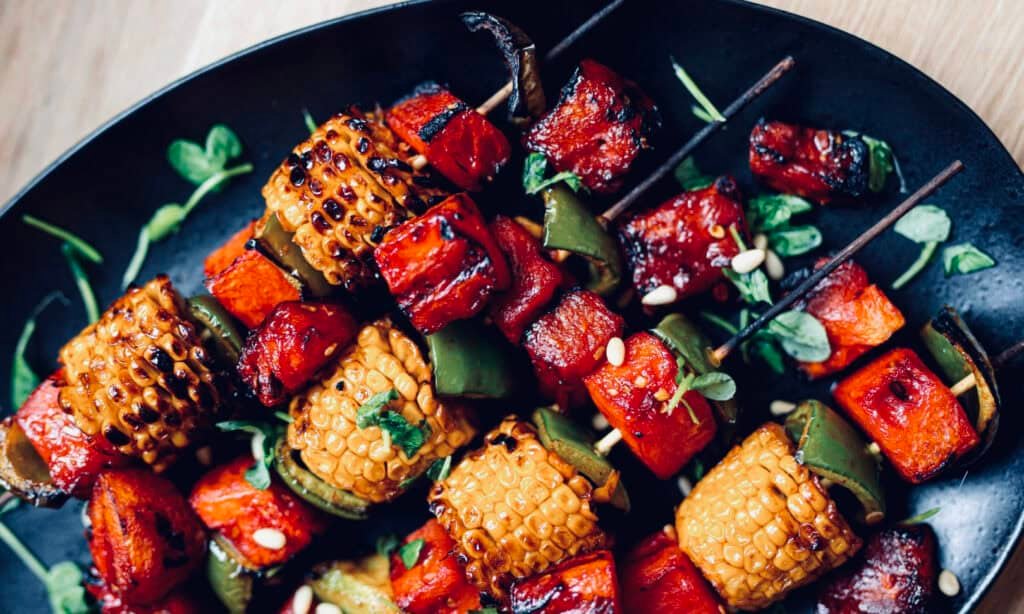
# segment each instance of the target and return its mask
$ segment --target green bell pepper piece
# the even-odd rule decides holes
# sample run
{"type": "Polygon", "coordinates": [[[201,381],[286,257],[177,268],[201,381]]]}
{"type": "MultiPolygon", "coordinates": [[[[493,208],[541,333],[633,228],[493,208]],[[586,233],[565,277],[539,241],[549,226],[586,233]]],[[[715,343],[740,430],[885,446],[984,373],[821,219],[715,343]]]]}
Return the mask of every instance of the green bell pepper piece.
{"type": "Polygon", "coordinates": [[[220,304],[214,297],[207,295],[199,295],[188,299],[187,302],[192,318],[202,326],[200,333],[202,339],[211,343],[216,356],[227,365],[232,366],[237,364],[242,347],[244,338],[242,332],[236,325],[233,318],[220,304]]]}
{"type": "Polygon", "coordinates": [[[515,386],[515,380],[508,360],[510,349],[505,341],[490,327],[485,326],[477,320],[460,320],[452,322],[439,331],[426,337],[434,376],[434,385],[438,394],[448,396],[459,396],[475,398],[504,398],[510,396],[515,386]]]}
{"type": "Polygon", "coordinates": [[[257,224],[256,233],[252,244],[265,256],[287,273],[289,278],[298,288],[304,297],[325,297],[333,293],[335,288],[327,282],[322,273],[311,266],[306,260],[299,246],[292,241],[293,234],[283,229],[276,214],[269,214],[263,223],[257,224]]]}
{"type": "Polygon", "coordinates": [[[296,452],[289,448],[283,436],[275,447],[274,461],[273,466],[286,485],[301,498],[319,509],[336,516],[352,520],[363,520],[367,518],[370,503],[349,492],[330,485],[308,470],[296,456],[296,452]]]}
{"type": "Polygon", "coordinates": [[[820,477],[827,479],[849,490],[862,503],[865,521],[874,524],[884,518],[885,504],[878,463],[873,455],[867,450],[867,443],[861,435],[835,411],[815,400],[805,400],[786,418],[785,427],[790,437],[797,442],[796,460],[820,477]]]}
{"type": "Polygon", "coordinates": [[[237,559],[234,549],[219,534],[214,536],[209,543],[206,567],[206,577],[213,592],[230,614],[239,614],[246,611],[252,599],[256,577],[254,572],[245,568],[237,559]]]}
{"type": "Polygon", "coordinates": [[[586,288],[603,296],[611,294],[621,282],[623,267],[622,259],[616,242],[576,195],[562,183],[543,190],[542,195],[545,206],[543,246],[548,249],[563,249],[586,258],[589,262],[591,275],[586,288]]]}

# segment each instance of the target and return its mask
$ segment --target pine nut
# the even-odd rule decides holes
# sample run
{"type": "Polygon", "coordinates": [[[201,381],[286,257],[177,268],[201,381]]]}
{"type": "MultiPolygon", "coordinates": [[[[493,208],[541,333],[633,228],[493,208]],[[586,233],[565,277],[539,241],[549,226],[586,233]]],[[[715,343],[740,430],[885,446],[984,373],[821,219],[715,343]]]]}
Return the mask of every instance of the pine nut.
{"type": "Polygon", "coordinates": [[[689,495],[692,490],[693,486],[689,479],[684,476],[679,476],[677,480],[677,484],[684,498],[689,495]]]}
{"type": "Polygon", "coordinates": [[[783,416],[795,410],[797,404],[783,400],[775,400],[770,403],[770,413],[775,416],[783,416]]]}
{"type": "Polygon", "coordinates": [[[736,273],[743,274],[750,273],[759,267],[765,260],[766,254],[763,249],[751,249],[742,252],[733,257],[731,261],[731,267],[736,273]]]}
{"type": "Polygon", "coordinates": [[[262,547],[273,550],[279,550],[285,547],[287,540],[285,534],[278,529],[270,528],[262,528],[254,531],[252,537],[255,542],[262,547]]]}
{"type": "Polygon", "coordinates": [[[752,243],[755,248],[765,250],[768,245],[768,241],[767,236],[763,233],[757,233],[753,238],[752,243]]]}
{"type": "Polygon", "coordinates": [[[293,597],[291,610],[293,614],[308,614],[312,606],[313,598],[313,589],[308,585],[304,585],[297,589],[293,597]]]}
{"type": "Polygon", "coordinates": [[[948,569],[943,569],[939,575],[938,580],[939,590],[945,595],[951,597],[955,596],[959,593],[961,588],[960,583],[956,575],[948,569]]]}
{"type": "Polygon", "coordinates": [[[623,340],[619,337],[614,337],[608,341],[606,349],[606,357],[608,362],[615,367],[621,366],[624,362],[625,356],[625,349],[623,340]]]}
{"type": "Polygon", "coordinates": [[[881,455],[881,448],[877,442],[871,442],[867,448],[869,453],[877,457],[881,455]]]}
{"type": "Polygon", "coordinates": [[[343,614],[342,610],[337,606],[333,604],[327,603],[321,603],[316,606],[315,610],[315,614],[343,614]]]}
{"type": "Polygon", "coordinates": [[[641,303],[646,306],[657,306],[670,304],[675,302],[678,298],[678,294],[676,290],[673,286],[666,285],[662,285],[647,293],[642,299],[641,303]]]}
{"type": "Polygon", "coordinates": [[[409,164],[414,168],[412,169],[419,171],[426,167],[429,163],[428,159],[423,155],[416,155],[409,160],[409,164]]]}
{"type": "Polygon", "coordinates": [[[767,276],[771,279],[777,281],[782,279],[785,274],[785,267],[780,257],[773,250],[769,250],[766,252],[765,263],[765,268],[767,276]]]}
{"type": "Polygon", "coordinates": [[[609,427],[610,425],[606,417],[599,412],[594,415],[592,419],[592,427],[597,431],[603,431],[609,427]]]}

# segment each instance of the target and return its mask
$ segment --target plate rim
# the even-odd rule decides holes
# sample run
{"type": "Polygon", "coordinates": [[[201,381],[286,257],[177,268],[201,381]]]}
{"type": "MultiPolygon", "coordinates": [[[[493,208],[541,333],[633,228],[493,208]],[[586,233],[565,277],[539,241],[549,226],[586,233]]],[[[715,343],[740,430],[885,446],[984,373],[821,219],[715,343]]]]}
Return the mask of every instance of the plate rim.
{"type": "MultiPolygon", "coordinates": [[[[164,85],[115,114],[87,133],[38,172],[0,207],[0,222],[4,221],[12,209],[51,174],[107,131],[159,98],[174,91],[192,81],[233,62],[272,46],[320,29],[333,27],[341,23],[361,20],[378,14],[403,10],[410,7],[428,4],[451,4],[459,0],[403,0],[338,16],[279,34],[246,47],[198,68],[164,85]]],[[[704,0],[707,2],[775,16],[787,20],[794,21],[816,32],[836,35],[877,56],[910,71],[937,94],[951,100],[959,109],[980,124],[997,145],[996,155],[1004,156],[1019,178],[1024,179],[1024,168],[1013,156],[1005,144],[983,118],[957,95],[921,69],[889,51],[857,35],[817,20],[782,9],[744,0],[704,0]]],[[[974,610],[990,592],[999,576],[1005,571],[1009,561],[1020,545],[1024,530],[1024,511],[1017,518],[1011,532],[1008,546],[1000,552],[989,571],[981,578],[974,593],[966,598],[959,612],[966,613],[974,610]]]]}

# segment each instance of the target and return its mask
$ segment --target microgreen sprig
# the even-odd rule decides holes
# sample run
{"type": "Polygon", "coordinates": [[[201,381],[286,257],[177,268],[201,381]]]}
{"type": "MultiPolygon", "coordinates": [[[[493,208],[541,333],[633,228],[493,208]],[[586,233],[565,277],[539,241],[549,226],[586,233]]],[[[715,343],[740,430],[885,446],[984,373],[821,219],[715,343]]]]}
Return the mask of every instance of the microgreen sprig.
{"type": "Polygon", "coordinates": [[[895,224],[894,231],[908,239],[922,245],[921,251],[910,267],[893,282],[893,289],[900,289],[924,269],[930,261],[940,243],[948,239],[951,231],[951,221],[945,211],[935,205],[923,204],[912,209],[895,224]]]}
{"type": "Polygon", "coordinates": [[[273,462],[274,454],[274,448],[284,429],[283,423],[275,422],[262,422],[243,420],[231,420],[217,423],[216,425],[219,430],[227,432],[243,432],[250,433],[252,437],[250,442],[254,465],[245,472],[245,478],[252,486],[260,490],[266,490],[271,485],[271,478],[269,470],[273,462]]]}
{"type": "Polygon", "coordinates": [[[314,133],[318,127],[316,122],[308,110],[304,108],[302,111],[303,115],[303,119],[306,127],[310,134],[314,133]]]}
{"type": "Polygon", "coordinates": [[[710,100],[700,89],[685,69],[670,56],[671,63],[676,76],[699,105],[700,113],[696,111],[696,106],[694,113],[700,118],[708,122],[725,122],[726,119],[710,100]]]}
{"type": "Polygon", "coordinates": [[[37,318],[55,299],[67,305],[68,301],[61,293],[54,291],[47,295],[38,303],[25,323],[16,343],[11,372],[11,403],[13,408],[19,408],[31,393],[40,383],[40,378],[29,364],[25,356],[30,342],[37,326],[37,318]]]}
{"type": "Polygon", "coordinates": [[[527,194],[533,195],[543,189],[559,182],[563,182],[576,193],[583,187],[581,177],[570,171],[562,171],[548,178],[544,177],[547,171],[548,161],[544,154],[537,152],[532,152],[525,159],[522,179],[523,187],[527,194]]]}
{"type": "Polygon", "coordinates": [[[26,224],[61,240],[66,244],[70,245],[78,255],[95,264],[103,264],[103,259],[102,254],[88,242],[67,230],[30,215],[22,215],[22,221],[26,224]]]}

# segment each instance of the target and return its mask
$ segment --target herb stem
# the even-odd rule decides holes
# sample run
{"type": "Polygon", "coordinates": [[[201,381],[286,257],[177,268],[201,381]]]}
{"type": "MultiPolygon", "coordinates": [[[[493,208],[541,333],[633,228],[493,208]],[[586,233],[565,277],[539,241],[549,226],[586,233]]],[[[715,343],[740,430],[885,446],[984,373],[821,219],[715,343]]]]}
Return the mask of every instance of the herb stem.
{"type": "Polygon", "coordinates": [[[900,289],[925,268],[933,256],[939,244],[937,241],[929,241],[923,245],[920,253],[917,258],[906,271],[895,280],[892,285],[893,289],[900,289]]]}
{"type": "Polygon", "coordinates": [[[674,58],[670,58],[672,63],[673,69],[677,77],[692,96],[711,119],[716,122],[725,122],[726,118],[722,114],[700,89],[695,82],[681,65],[678,64],[674,58]]]}
{"type": "Polygon", "coordinates": [[[85,271],[79,262],[76,254],[78,253],[70,243],[64,243],[62,246],[62,252],[70,268],[76,284],[81,295],[87,316],[90,324],[96,322],[99,317],[99,312],[96,298],[85,271]]]}
{"type": "Polygon", "coordinates": [[[148,253],[149,239],[149,235],[147,227],[143,226],[140,231],[137,243],[136,249],[122,278],[122,288],[126,288],[136,279],[148,253]]]}
{"type": "Polygon", "coordinates": [[[48,570],[39,560],[20,540],[3,522],[0,522],[0,541],[4,542],[30,571],[35,575],[40,582],[47,586],[48,578],[48,570]]]}
{"type": "Polygon", "coordinates": [[[731,335],[735,335],[739,332],[739,328],[738,328],[730,322],[719,316],[710,312],[704,311],[700,311],[699,316],[712,324],[721,328],[731,335]]]}
{"type": "Polygon", "coordinates": [[[222,182],[235,176],[248,173],[254,169],[252,163],[246,163],[235,167],[219,171],[204,181],[196,189],[182,207],[186,214],[190,213],[199,203],[206,194],[220,186],[222,182]]]}
{"type": "Polygon", "coordinates": [[[311,134],[315,132],[317,128],[316,122],[308,110],[304,108],[302,112],[305,125],[308,130],[311,134]]]}
{"type": "Polygon", "coordinates": [[[71,245],[73,249],[88,260],[96,264],[103,264],[103,258],[100,252],[94,247],[83,239],[64,229],[49,223],[30,215],[22,215],[22,221],[26,224],[62,240],[71,245]]]}
{"type": "Polygon", "coordinates": [[[741,252],[748,250],[746,244],[738,230],[736,224],[730,224],[729,229],[730,234],[736,243],[741,252]]]}

